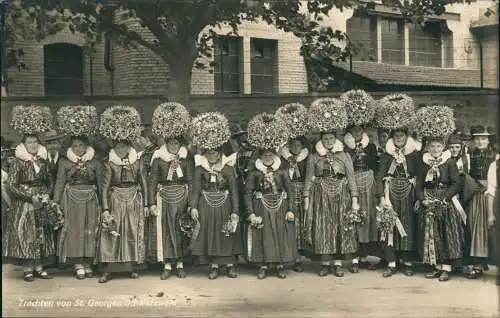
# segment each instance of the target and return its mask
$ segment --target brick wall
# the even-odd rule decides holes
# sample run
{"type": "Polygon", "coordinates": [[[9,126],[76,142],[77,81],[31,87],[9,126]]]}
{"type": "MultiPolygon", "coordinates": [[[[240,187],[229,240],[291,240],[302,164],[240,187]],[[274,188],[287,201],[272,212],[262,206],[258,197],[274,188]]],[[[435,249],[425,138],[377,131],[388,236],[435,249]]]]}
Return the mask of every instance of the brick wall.
{"type": "MultiPolygon", "coordinates": [[[[245,123],[253,116],[261,112],[274,112],[276,108],[286,103],[299,102],[308,105],[316,98],[325,96],[338,97],[338,94],[281,94],[283,95],[265,96],[215,97],[211,96],[193,96],[190,109],[200,112],[213,111],[219,111],[227,115],[231,121],[245,123]]],[[[497,122],[497,116],[499,99],[497,91],[446,92],[437,92],[417,92],[409,93],[414,99],[416,105],[437,103],[442,104],[452,105],[460,122],[466,122],[468,126],[480,123],[494,126],[497,122]]],[[[150,123],[153,112],[156,106],[164,100],[158,97],[138,97],[123,96],[119,97],[106,97],[96,98],[92,103],[101,113],[106,106],[121,104],[135,106],[140,112],[144,123],[150,123]]],[[[55,111],[59,106],[87,103],[84,101],[54,100],[31,98],[11,98],[2,100],[1,115],[2,122],[1,129],[2,135],[6,135],[10,138],[15,138],[9,126],[12,106],[19,104],[35,104],[52,106],[55,111]]],[[[383,97],[385,93],[377,92],[371,94],[377,99],[383,97]]]]}
{"type": "MultiPolygon", "coordinates": [[[[114,43],[111,47],[111,56],[114,72],[108,72],[104,66],[105,56],[104,43],[100,43],[92,56],[93,62],[93,96],[126,95],[164,95],[168,92],[170,74],[168,65],[161,58],[142,46],[127,49],[114,43]]],[[[303,93],[308,91],[306,70],[302,58],[299,53],[300,40],[292,35],[278,30],[266,24],[258,23],[246,23],[240,26],[239,35],[249,44],[244,47],[243,55],[248,57],[243,71],[249,73],[244,84],[246,93],[250,93],[251,84],[250,79],[250,46],[249,41],[251,37],[273,39],[278,40],[278,63],[279,93],[303,93]]],[[[14,68],[8,70],[10,82],[8,96],[44,96],[44,56],[43,51],[44,45],[55,43],[67,43],[83,46],[85,42],[83,37],[78,34],[73,34],[67,29],[53,36],[49,36],[41,42],[27,41],[21,41],[16,45],[25,52],[24,61],[29,69],[20,71],[14,68]]],[[[207,70],[201,70],[193,68],[191,88],[193,94],[214,95],[214,75],[207,70]]],[[[84,56],[84,95],[91,95],[90,86],[91,76],[89,56],[84,56]]],[[[125,22],[132,28],[143,35],[146,40],[153,40],[153,36],[136,22],[129,20],[125,22]]],[[[220,34],[225,34],[230,30],[224,27],[216,31],[220,34]]],[[[205,60],[207,65],[211,60],[205,60]]]]}
{"type": "Polygon", "coordinates": [[[483,46],[483,51],[484,79],[484,87],[489,88],[499,88],[499,73],[500,71],[498,59],[499,58],[498,35],[498,28],[483,37],[481,41],[483,46]]]}

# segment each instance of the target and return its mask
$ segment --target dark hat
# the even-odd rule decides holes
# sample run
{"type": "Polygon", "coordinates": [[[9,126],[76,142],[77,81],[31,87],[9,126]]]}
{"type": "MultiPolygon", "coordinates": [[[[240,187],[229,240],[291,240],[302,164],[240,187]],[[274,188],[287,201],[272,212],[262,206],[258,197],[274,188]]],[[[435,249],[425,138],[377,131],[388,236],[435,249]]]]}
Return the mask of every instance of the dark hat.
{"type": "Polygon", "coordinates": [[[458,144],[462,145],[463,143],[463,138],[457,133],[455,133],[450,136],[448,140],[448,145],[458,144]]]}
{"type": "Polygon", "coordinates": [[[60,134],[55,130],[49,130],[49,131],[45,133],[40,136],[40,140],[43,142],[47,142],[57,140],[64,138],[64,135],[60,134]]]}
{"type": "Polygon", "coordinates": [[[472,137],[477,136],[492,136],[494,135],[493,128],[488,126],[478,125],[477,126],[473,126],[470,130],[471,134],[472,137]]]}
{"type": "Polygon", "coordinates": [[[245,134],[248,132],[244,130],[240,124],[233,124],[231,127],[231,135],[232,137],[236,137],[240,135],[245,134]]]}

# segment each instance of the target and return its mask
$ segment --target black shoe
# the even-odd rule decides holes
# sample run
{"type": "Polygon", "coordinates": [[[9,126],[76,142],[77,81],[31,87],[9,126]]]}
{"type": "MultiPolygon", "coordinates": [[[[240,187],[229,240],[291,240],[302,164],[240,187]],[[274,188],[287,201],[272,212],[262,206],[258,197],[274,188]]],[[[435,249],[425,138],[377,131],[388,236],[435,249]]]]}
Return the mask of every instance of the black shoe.
{"type": "Polygon", "coordinates": [[[33,273],[31,272],[26,272],[28,273],[24,273],[24,281],[29,282],[33,282],[35,279],[35,277],[33,273]]]}
{"type": "Polygon", "coordinates": [[[497,274],[496,281],[496,285],[499,286],[500,286],[500,274],[497,274]]]}
{"type": "Polygon", "coordinates": [[[277,277],[281,279],[285,279],[287,277],[287,273],[284,267],[279,267],[277,271],[277,277]]]}
{"type": "Polygon", "coordinates": [[[357,263],[353,263],[349,269],[349,272],[354,274],[359,273],[359,264],[357,263]]]}
{"type": "Polygon", "coordinates": [[[161,274],[160,277],[161,280],[166,280],[170,278],[171,274],[171,270],[167,269],[164,269],[161,274]]]}
{"type": "Polygon", "coordinates": [[[414,276],[415,273],[412,267],[413,266],[405,266],[404,273],[404,275],[409,277],[414,276]]]}
{"type": "Polygon", "coordinates": [[[396,269],[394,268],[388,267],[384,272],[382,276],[385,278],[387,278],[391,277],[396,273],[396,269]]]}
{"type": "Polygon", "coordinates": [[[260,281],[261,280],[265,279],[267,276],[267,269],[262,267],[258,269],[257,277],[260,281]]]}
{"type": "Polygon", "coordinates": [[[318,273],[318,276],[323,277],[327,276],[330,272],[330,266],[326,265],[323,265],[321,269],[318,273]]]}
{"type": "Polygon", "coordinates": [[[435,270],[431,272],[430,272],[425,275],[426,278],[431,279],[439,278],[443,273],[443,272],[439,270],[435,270]]]}
{"type": "Polygon", "coordinates": [[[132,279],[137,279],[139,278],[139,274],[136,272],[131,272],[130,277],[132,279]]]}
{"type": "Polygon", "coordinates": [[[238,276],[235,266],[234,265],[232,266],[228,266],[227,269],[227,277],[232,278],[237,278],[238,276]]]}
{"type": "Polygon", "coordinates": [[[42,271],[36,271],[36,270],[33,272],[35,277],[43,279],[52,279],[52,275],[51,277],[46,271],[40,270],[42,271]]]}
{"type": "Polygon", "coordinates": [[[469,279],[475,279],[480,278],[483,274],[483,273],[482,269],[478,268],[474,268],[470,270],[471,271],[467,273],[466,276],[469,279]]]}
{"type": "Polygon", "coordinates": [[[212,267],[209,271],[208,276],[209,280],[214,280],[218,278],[219,276],[219,269],[217,268],[212,267]]]}
{"type": "Polygon", "coordinates": [[[486,264],[484,265],[483,266],[483,270],[485,271],[489,271],[489,266],[490,265],[486,264]]]}
{"type": "Polygon", "coordinates": [[[344,277],[344,271],[342,267],[342,266],[339,265],[335,265],[333,271],[334,276],[338,277],[341,278],[339,277],[344,277]]]}
{"type": "Polygon", "coordinates": [[[85,278],[93,278],[94,275],[93,272],[86,272],[85,274],[85,278]]]}
{"type": "Polygon", "coordinates": [[[187,273],[185,272],[184,268],[177,268],[176,271],[176,275],[177,277],[183,279],[181,278],[185,278],[187,277],[187,273]]]}
{"type": "Polygon", "coordinates": [[[440,282],[445,282],[450,280],[450,277],[448,272],[444,271],[443,271],[440,276],[439,279],[440,282]]]}
{"type": "Polygon", "coordinates": [[[101,277],[99,278],[98,282],[101,283],[106,283],[112,279],[111,275],[108,273],[103,273],[101,277]]]}
{"type": "Polygon", "coordinates": [[[377,264],[372,263],[368,263],[367,268],[368,270],[372,271],[377,270],[377,264]]]}
{"type": "Polygon", "coordinates": [[[304,270],[302,266],[301,267],[301,263],[296,263],[293,269],[296,272],[303,272],[304,270]]]}

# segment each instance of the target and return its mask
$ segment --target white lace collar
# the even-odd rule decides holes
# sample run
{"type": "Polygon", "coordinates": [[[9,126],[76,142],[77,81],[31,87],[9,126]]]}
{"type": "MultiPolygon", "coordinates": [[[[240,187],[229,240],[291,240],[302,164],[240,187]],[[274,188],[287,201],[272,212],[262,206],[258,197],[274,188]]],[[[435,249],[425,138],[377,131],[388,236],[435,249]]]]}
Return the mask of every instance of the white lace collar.
{"type": "Polygon", "coordinates": [[[15,157],[23,161],[30,162],[36,161],[39,159],[47,160],[47,158],[48,154],[46,149],[43,145],[39,145],[38,148],[37,154],[35,155],[30,154],[27,150],[23,142],[16,147],[15,152],[15,157]]]}
{"type": "Polygon", "coordinates": [[[133,147],[130,147],[127,158],[125,159],[121,159],[116,153],[114,149],[111,149],[109,153],[109,162],[119,166],[124,166],[134,164],[138,159],[138,155],[136,151],[133,147]]]}
{"type": "Polygon", "coordinates": [[[236,161],[237,153],[233,153],[233,154],[229,156],[221,155],[221,157],[220,161],[216,164],[211,166],[206,157],[202,155],[195,155],[194,158],[195,162],[195,166],[199,166],[205,169],[206,171],[211,172],[219,172],[223,170],[223,169],[226,165],[232,167],[235,165],[236,161]]]}
{"type": "Polygon", "coordinates": [[[435,158],[428,152],[424,153],[423,158],[423,162],[428,165],[431,166],[439,166],[445,163],[451,158],[451,154],[450,151],[443,151],[440,157],[436,158],[435,158]]]}
{"type": "MultiPolygon", "coordinates": [[[[347,147],[352,150],[355,149],[357,145],[355,140],[351,133],[347,133],[344,137],[344,142],[347,147]]],[[[362,138],[360,142],[361,143],[361,147],[364,149],[368,146],[369,142],[369,136],[365,133],[363,133],[362,138]]]]}
{"type": "MultiPolygon", "coordinates": [[[[256,169],[257,169],[265,174],[266,174],[270,171],[268,171],[269,166],[264,165],[264,164],[260,158],[256,160],[255,165],[256,169]]],[[[273,170],[273,172],[277,171],[280,167],[281,165],[281,161],[279,157],[278,156],[274,156],[273,164],[269,167],[273,170]]]]}
{"type": "Polygon", "coordinates": [[[159,149],[155,150],[153,154],[151,159],[151,163],[152,163],[154,159],[159,158],[164,161],[166,162],[170,162],[177,158],[179,158],[183,159],[187,158],[188,152],[187,148],[183,146],[182,148],[181,146],[177,154],[173,154],[169,152],[166,146],[167,145],[162,145],[159,149]]]}
{"type": "Polygon", "coordinates": [[[68,160],[74,163],[83,162],[87,162],[93,159],[95,155],[95,151],[93,147],[87,145],[87,149],[84,155],[80,157],[76,156],[76,155],[71,148],[68,148],[67,152],[67,156],[68,160]]]}
{"type": "Polygon", "coordinates": [[[324,156],[329,152],[335,153],[338,152],[342,152],[344,149],[343,143],[338,139],[336,139],[333,148],[330,150],[326,149],[323,144],[321,140],[316,143],[315,148],[317,152],[320,156],[324,156]]]}
{"type": "Polygon", "coordinates": [[[281,150],[280,154],[285,160],[289,160],[289,158],[294,157],[296,162],[301,162],[307,158],[309,154],[309,150],[307,148],[303,148],[297,156],[296,154],[296,156],[292,154],[287,146],[284,146],[281,150]]]}
{"type": "MultiPolygon", "coordinates": [[[[408,137],[406,143],[404,147],[403,152],[404,155],[408,155],[412,153],[421,149],[421,144],[411,137],[408,137]]],[[[396,152],[396,147],[392,138],[391,138],[387,141],[386,146],[386,152],[390,155],[394,157],[398,155],[396,152]]]]}
{"type": "Polygon", "coordinates": [[[32,163],[36,174],[40,173],[40,167],[38,163],[38,159],[47,160],[48,153],[45,147],[41,145],[38,145],[38,147],[37,154],[35,155],[30,154],[26,149],[26,148],[23,142],[16,147],[15,152],[15,157],[23,161],[32,163]]]}

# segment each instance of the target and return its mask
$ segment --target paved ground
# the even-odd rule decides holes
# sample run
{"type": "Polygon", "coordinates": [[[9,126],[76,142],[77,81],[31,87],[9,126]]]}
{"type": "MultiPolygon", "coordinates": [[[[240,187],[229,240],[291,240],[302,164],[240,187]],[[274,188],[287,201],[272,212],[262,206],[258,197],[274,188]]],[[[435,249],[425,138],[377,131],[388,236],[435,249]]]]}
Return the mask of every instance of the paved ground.
{"type": "Polygon", "coordinates": [[[190,269],[188,279],[182,280],[173,277],[167,281],[160,281],[157,275],[147,274],[136,280],[117,278],[104,285],[98,284],[96,279],[77,281],[67,273],[56,273],[55,279],[48,281],[38,280],[32,283],[22,281],[22,272],[12,271],[11,267],[3,266],[3,317],[10,317],[174,317],[385,317],[448,317],[452,318],[467,317],[498,317],[499,291],[494,282],[495,269],[490,270],[482,280],[473,281],[458,277],[447,283],[424,279],[421,275],[410,278],[399,275],[386,279],[382,278],[380,272],[363,271],[356,275],[348,274],[341,279],[330,276],[322,279],[315,274],[316,267],[309,263],[305,273],[291,273],[284,281],[272,276],[261,282],[255,278],[253,269],[240,270],[240,278],[232,279],[221,276],[218,280],[210,281],[206,278],[205,269],[190,269]]]}

